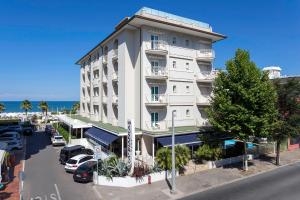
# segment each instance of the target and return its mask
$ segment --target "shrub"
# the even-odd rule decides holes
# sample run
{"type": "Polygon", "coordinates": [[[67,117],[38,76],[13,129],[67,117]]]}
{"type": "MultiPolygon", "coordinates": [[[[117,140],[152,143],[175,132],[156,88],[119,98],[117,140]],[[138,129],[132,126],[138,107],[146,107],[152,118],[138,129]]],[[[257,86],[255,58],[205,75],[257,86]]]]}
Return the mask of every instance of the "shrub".
{"type": "Polygon", "coordinates": [[[99,160],[98,170],[98,174],[104,176],[105,176],[110,179],[111,179],[114,177],[123,177],[127,175],[128,175],[129,169],[128,165],[124,162],[119,159],[115,156],[112,156],[104,160],[99,160]]]}
{"type": "Polygon", "coordinates": [[[213,148],[206,144],[202,145],[204,146],[199,147],[197,151],[195,153],[195,157],[196,161],[201,162],[205,161],[204,160],[208,161],[212,161],[220,159],[222,156],[222,149],[218,147],[215,147],[213,148]]]}

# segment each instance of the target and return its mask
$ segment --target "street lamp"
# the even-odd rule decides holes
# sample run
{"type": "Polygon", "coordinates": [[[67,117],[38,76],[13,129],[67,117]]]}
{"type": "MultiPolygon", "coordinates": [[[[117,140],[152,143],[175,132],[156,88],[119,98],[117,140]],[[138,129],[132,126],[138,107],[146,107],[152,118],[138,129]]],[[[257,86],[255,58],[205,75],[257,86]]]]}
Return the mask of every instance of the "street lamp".
{"type": "Polygon", "coordinates": [[[174,109],[172,112],[172,187],[170,192],[173,193],[175,193],[176,189],[175,176],[176,176],[175,167],[175,135],[174,120],[176,113],[176,112],[174,109]]]}

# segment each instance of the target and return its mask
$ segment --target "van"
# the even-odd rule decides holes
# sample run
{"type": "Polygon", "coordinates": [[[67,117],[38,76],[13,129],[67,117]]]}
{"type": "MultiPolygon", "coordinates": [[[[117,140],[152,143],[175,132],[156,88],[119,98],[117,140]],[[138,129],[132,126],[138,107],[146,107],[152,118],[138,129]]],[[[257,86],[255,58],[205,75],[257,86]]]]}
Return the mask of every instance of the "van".
{"type": "Polygon", "coordinates": [[[85,153],[85,147],[81,145],[75,145],[73,146],[68,146],[61,149],[60,154],[59,160],[61,164],[65,165],[68,160],[73,157],[77,155],[85,153]]]}

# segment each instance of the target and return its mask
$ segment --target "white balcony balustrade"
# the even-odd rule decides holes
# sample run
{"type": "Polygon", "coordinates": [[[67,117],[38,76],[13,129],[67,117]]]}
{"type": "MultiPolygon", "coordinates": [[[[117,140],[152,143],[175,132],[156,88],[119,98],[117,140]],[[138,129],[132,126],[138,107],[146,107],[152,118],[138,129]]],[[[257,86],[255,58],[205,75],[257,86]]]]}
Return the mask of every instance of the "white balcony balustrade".
{"type": "Polygon", "coordinates": [[[118,81],[118,72],[113,72],[112,75],[112,81],[114,81],[114,82],[118,81]]]}
{"type": "Polygon", "coordinates": [[[104,95],[102,97],[102,103],[107,104],[107,97],[108,96],[104,95]]]}
{"type": "Polygon", "coordinates": [[[113,49],[112,54],[112,59],[113,61],[117,61],[118,59],[118,49],[113,49]]]}
{"type": "Polygon", "coordinates": [[[102,58],[102,62],[103,64],[107,64],[108,60],[108,59],[107,55],[103,55],[102,58]]]}
{"type": "Polygon", "coordinates": [[[145,124],[145,129],[148,131],[156,132],[157,131],[167,131],[168,129],[167,125],[167,121],[165,120],[161,120],[163,121],[146,121],[145,124]]]}
{"type": "Polygon", "coordinates": [[[145,52],[148,54],[160,55],[164,56],[168,54],[167,45],[167,43],[165,41],[161,40],[153,40],[155,41],[150,41],[146,43],[145,48],[145,52]]]}
{"type": "Polygon", "coordinates": [[[200,61],[212,61],[215,57],[215,53],[213,49],[199,49],[201,50],[197,50],[196,53],[196,59],[200,61]]]}
{"type": "Polygon", "coordinates": [[[199,73],[197,73],[196,77],[196,81],[199,82],[213,82],[214,78],[215,80],[216,74],[212,71],[203,71],[199,73]]]}
{"type": "Polygon", "coordinates": [[[197,96],[196,99],[196,104],[199,106],[208,106],[210,105],[210,101],[211,97],[210,95],[200,95],[202,96],[197,96]]]}
{"type": "Polygon", "coordinates": [[[144,76],[148,79],[160,80],[164,80],[168,79],[168,75],[167,71],[165,67],[160,67],[156,68],[148,68],[146,71],[146,75],[144,76]]]}
{"type": "Polygon", "coordinates": [[[149,94],[151,95],[146,95],[146,105],[151,106],[167,106],[168,102],[167,100],[167,96],[164,94],[149,94]]]}
{"type": "Polygon", "coordinates": [[[117,95],[113,95],[112,98],[112,104],[117,105],[118,103],[118,96],[117,95]]]}

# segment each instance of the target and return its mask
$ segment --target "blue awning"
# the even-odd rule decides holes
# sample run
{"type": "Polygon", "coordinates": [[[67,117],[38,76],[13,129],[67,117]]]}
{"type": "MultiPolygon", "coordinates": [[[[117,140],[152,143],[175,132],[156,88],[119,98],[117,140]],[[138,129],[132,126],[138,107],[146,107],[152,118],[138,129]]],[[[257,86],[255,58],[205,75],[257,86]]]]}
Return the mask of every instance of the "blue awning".
{"type": "MultiPolygon", "coordinates": [[[[193,146],[198,145],[202,143],[203,142],[199,140],[199,134],[197,133],[190,133],[192,134],[175,135],[175,144],[184,144],[189,146],[193,146]]],[[[162,137],[158,137],[156,138],[157,142],[159,142],[162,146],[166,147],[167,146],[171,146],[172,142],[172,136],[164,136],[162,137]]]]}
{"type": "Polygon", "coordinates": [[[89,128],[85,133],[85,136],[91,138],[101,145],[107,147],[114,141],[119,138],[118,137],[118,136],[108,132],[108,131],[103,130],[95,127],[91,127],[93,128],[89,128]]]}

